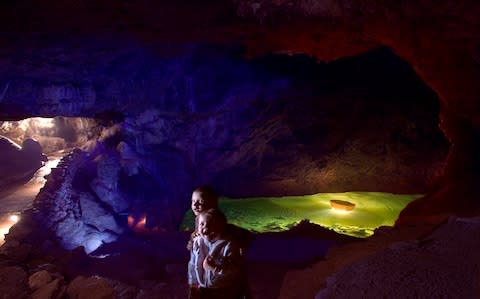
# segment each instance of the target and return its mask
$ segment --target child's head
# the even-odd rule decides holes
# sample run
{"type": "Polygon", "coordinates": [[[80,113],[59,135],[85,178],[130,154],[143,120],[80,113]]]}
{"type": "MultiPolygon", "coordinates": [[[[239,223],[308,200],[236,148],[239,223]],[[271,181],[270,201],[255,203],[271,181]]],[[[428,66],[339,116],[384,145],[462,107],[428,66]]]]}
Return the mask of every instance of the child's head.
{"type": "Polygon", "coordinates": [[[191,203],[191,208],[194,214],[197,215],[201,212],[214,208],[218,208],[218,196],[212,187],[208,186],[202,186],[195,189],[192,194],[191,203]]]}
{"type": "Polygon", "coordinates": [[[198,218],[198,231],[202,237],[209,241],[214,241],[218,239],[223,233],[227,224],[226,216],[218,209],[210,209],[199,213],[198,218]]]}

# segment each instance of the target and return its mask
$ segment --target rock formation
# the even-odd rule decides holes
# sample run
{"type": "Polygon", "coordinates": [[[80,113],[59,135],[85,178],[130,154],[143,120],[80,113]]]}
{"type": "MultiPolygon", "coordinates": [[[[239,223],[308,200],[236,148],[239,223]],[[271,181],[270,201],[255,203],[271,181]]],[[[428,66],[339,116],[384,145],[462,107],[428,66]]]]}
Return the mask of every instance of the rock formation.
{"type": "Polygon", "coordinates": [[[3,165],[0,169],[0,195],[4,195],[19,185],[23,184],[33,177],[34,174],[47,160],[46,156],[42,154],[42,149],[40,145],[37,141],[30,139],[26,139],[20,146],[6,137],[0,136],[0,165],[3,165]]]}

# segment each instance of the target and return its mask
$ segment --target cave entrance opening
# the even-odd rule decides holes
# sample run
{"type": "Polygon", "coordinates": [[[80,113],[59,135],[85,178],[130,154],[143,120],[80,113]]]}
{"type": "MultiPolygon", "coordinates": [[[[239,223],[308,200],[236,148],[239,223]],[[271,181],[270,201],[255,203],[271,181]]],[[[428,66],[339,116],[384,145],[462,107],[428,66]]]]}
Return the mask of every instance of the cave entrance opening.
{"type": "Polygon", "coordinates": [[[87,118],[58,116],[49,118],[41,117],[35,117],[14,121],[0,121],[0,134],[2,150],[2,167],[0,179],[0,200],[2,204],[0,208],[0,245],[4,240],[4,236],[19,219],[22,211],[31,207],[35,197],[46,182],[46,178],[64,156],[76,148],[87,148],[100,136],[102,128],[95,119],[87,118]]]}
{"type": "Polygon", "coordinates": [[[92,118],[72,117],[55,116],[50,118],[40,117],[34,117],[16,121],[4,121],[0,122],[0,135],[8,138],[17,144],[21,144],[28,139],[32,139],[38,142],[42,148],[42,152],[47,156],[70,151],[74,148],[81,148],[99,136],[102,129],[98,124],[96,120],[92,118]]]}

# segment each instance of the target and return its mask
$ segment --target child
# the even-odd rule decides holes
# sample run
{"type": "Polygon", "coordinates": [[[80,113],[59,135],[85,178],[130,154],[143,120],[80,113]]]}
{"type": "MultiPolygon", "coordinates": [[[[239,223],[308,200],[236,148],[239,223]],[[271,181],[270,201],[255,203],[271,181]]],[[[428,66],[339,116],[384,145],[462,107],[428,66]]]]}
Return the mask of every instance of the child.
{"type": "MultiPolygon", "coordinates": [[[[187,250],[192,251],[194,238],[200,235],[198,228],[198,217],[199,213],[212,209],[218,209],[218,195],[212,187],[208,186],[202,186],[195,189],[192,193],[191,204],[191,208],[195,216],[195,229],[192,233],[187,245],[187,250]]],[[[240,248],[240,256],[241,254],[240,265],[241,275],[240,280],[243,296],[242,298],[247,299],[251,298],[250,290],[248,282],[248,274],[246,256],[249,245],[253,238],[253,234],[247,230],[234,225],[226,223],[226,234],[233,238],[240,248]]]]}
{"type": "Polygon", "coordinates": [[[197,228],[197,218],[198,214],[212,208],[217,209],[218,207],[218,196],[214,190],[214,189],[208,186],[202,186],[195,189],[192,193],[191,204],[191,208],[195,216],[195,228],[191,235],[189,240],[187,244],[187,248],[190,252],[192,250],[193,242],[194,238],[200,235],[199,234],[197,228]]]}
{"type": "Polygon", "coordinates": [[[193,241],[193,246],[188,267],[188,279],[190,287],[189,299],[214,299],[218,298],[227,299],[232,299],[241,298],[242,286],[240,282],[242,277],[240,250],[236,243],[226,232],[227,222],[223,213],[217,209],[210,209],[203,212],[199,212],[197,216],[197,229],[199,236],[195,237],[193,241]]]}
{"type": "Polygon", "coordinates": [[[191,208],[196,217],[200,212],[202,212],[212,208],[218,208],[218,196],[214,190],[214,189],[209,186],[202,186],[197,188],[193,191],[192,196],[191,208]]]}

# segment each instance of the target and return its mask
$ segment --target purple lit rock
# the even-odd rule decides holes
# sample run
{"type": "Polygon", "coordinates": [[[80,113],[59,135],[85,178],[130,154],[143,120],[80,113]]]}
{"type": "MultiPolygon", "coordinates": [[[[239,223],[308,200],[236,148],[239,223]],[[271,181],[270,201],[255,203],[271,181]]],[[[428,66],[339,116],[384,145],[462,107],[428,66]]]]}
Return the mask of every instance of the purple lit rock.
{"type": "Polygon", "coordinates": [[[86,193],[80,193],[79,197],[81,212],[81,216],[84,223],[89,226],[96,228],[100,232],[110,231],[118,234],[122,232],[122,229],[118,225],[115,219],[113,214],[102,207],[90,194],[86,193]]]}
{"type": "Polygon", "coordinates": [[[129,176],[135,175],[139,173],[140,161],[140,160],[137,153],[135,153],[133,149],[128,144],[128,143],[122,141],[118,144],[117,149],[119,151],[121,158],[121,165],[124,172],[129,176]]]}
{"type": "Polygon", "coordinates": [[[107,151],[96,157],[97,163],[97,177],[91,182],[90,186],[100,200],[113,209],[113,211],[118,212],[125,210],[129,204],[125,200],[120,192],[118,183],[120,170],[121,170],[121,163],[119,155],[113,151],[107,151]]]}
{"type": "Polygon", "coordinates": [[[92,194],[77,189],[77,180],[81,180],[85,179],[83,165],[89,163],[89,158],[86,153],[77,150],[63,159],[56,170],[52,172],[51,177],[46,184],[37,197],[34,204],[35,208],[38,212],[37,219],[59,239],[64,248],[69,249],[73,249],[80,246],[84,247],[86,252],[88,253],[96,249],[102,244],[114,241],[122,231],[116,222],[113,216],[113,211],[108,211],[98,202],[92,194]]]}

